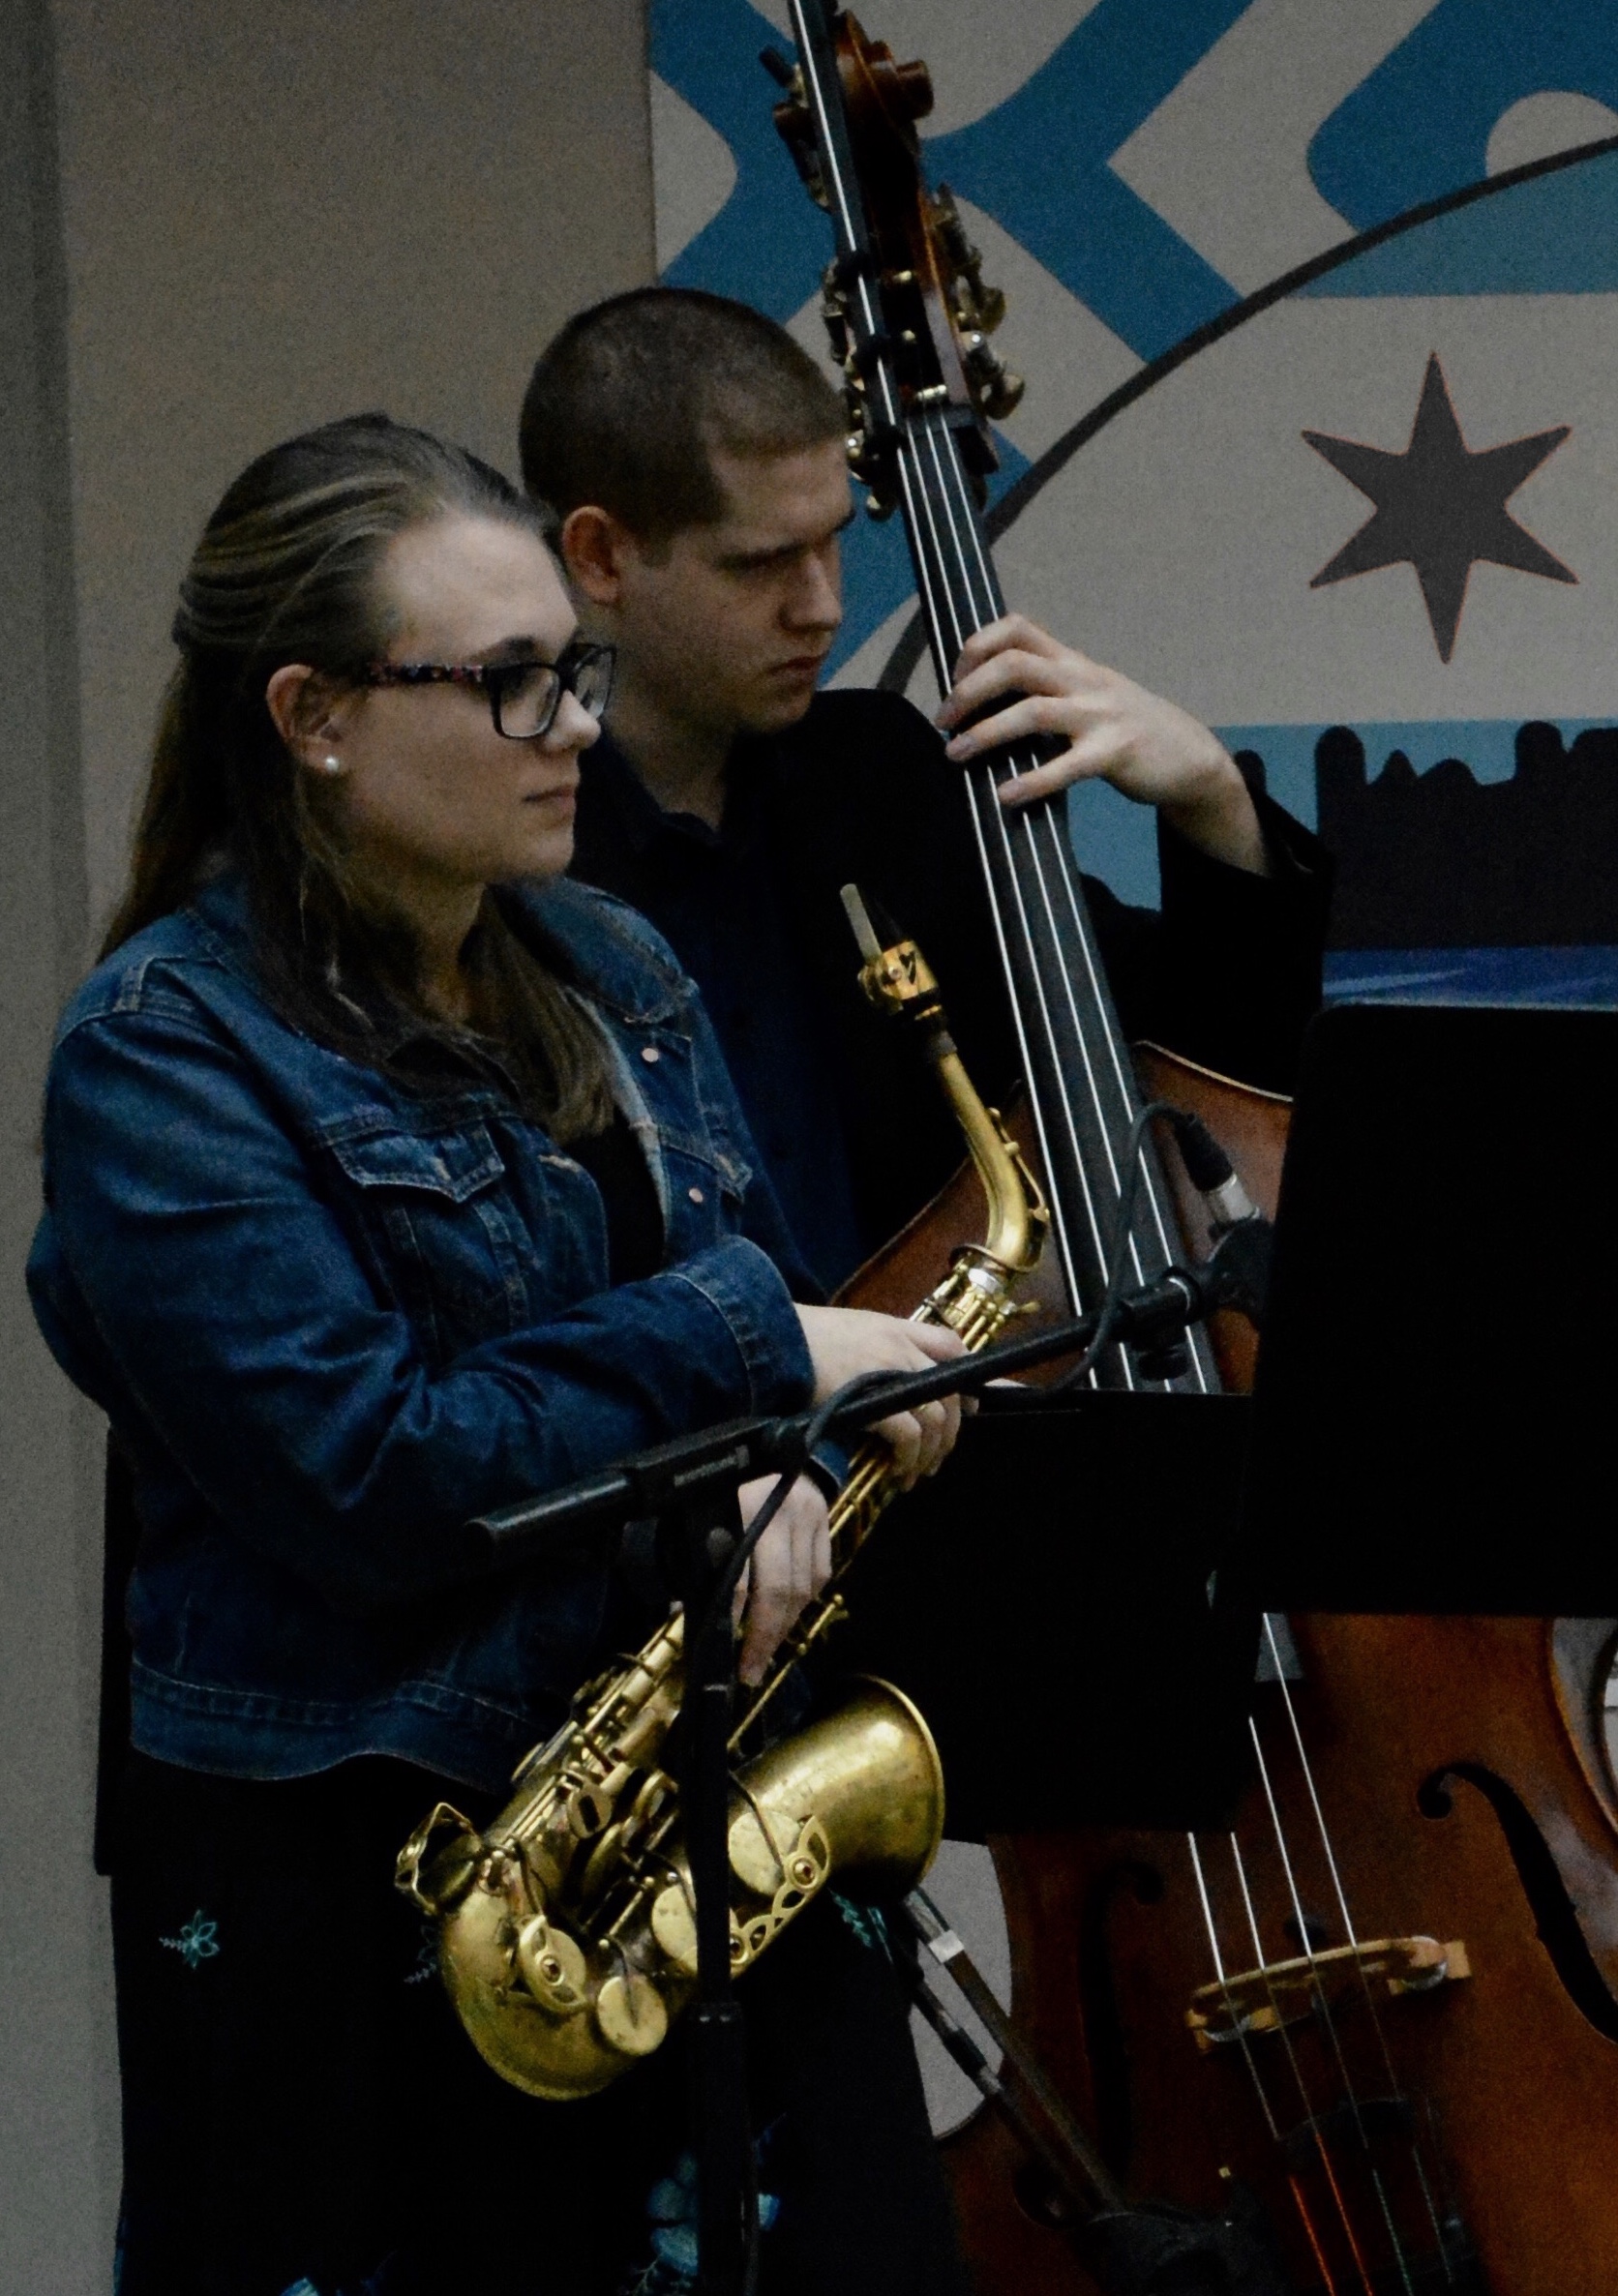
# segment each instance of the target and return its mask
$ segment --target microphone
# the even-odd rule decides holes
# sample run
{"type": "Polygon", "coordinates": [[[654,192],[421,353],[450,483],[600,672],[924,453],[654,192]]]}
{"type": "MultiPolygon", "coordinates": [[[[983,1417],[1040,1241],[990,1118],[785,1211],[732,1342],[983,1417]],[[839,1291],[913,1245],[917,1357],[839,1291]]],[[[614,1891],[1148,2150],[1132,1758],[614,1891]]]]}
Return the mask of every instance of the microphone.
{"type": "Polygon", "coordinates": [[[1215,1247],[1199,1274],[1211,1290],[1211,1304],[1237,1309],[1260,1327],[1269,1284],[1273,1234],[1273,1225],[1251,1199],[1227,1155],[1202,1118],[1189,1111],[1176,1111],[1169,1119],[1188,1176],[1210,1208],[1215,1247]]]}

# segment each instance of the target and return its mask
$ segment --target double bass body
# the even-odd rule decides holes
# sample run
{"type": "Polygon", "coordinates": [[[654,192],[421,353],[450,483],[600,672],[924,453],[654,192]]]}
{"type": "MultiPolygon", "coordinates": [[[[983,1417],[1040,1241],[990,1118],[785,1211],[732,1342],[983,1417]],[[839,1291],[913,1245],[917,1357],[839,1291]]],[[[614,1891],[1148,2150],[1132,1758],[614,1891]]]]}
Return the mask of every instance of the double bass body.
{"type": "MultiPolygon", "coordinates": [[[[1277,1685],[1258,1691],[1258,1728],[1279,1783],[1280,1826],[1297,1870],[1289,1881],[1262,1792],[1251,1795],[1231,1834],[1197,1839],[1232,1975],[1254,1961],[1231,1842],[1243,1857],[1268,1961],[1319,1955],[1333,2023],[1306,1990],[1281,2000],[1296,2021],[1199,2050],[1185,2020],[1211,1953],[1187,1838],[1145,1833],[1016,1837],[994,1844],[1014,1952],[1014,2010],[1129,2192],[1218,2211],[1234,2179],[1261,2198],[1293,2290],[1489,2289],[1496,2296],[1605,2296],[1618,2282],[1618,1806],[1602,1770],[1593,1637],[1545,1620],[1312,1616],[1293,1622],[1303,1679],[1290,1686],[1356,1938],[1362,1943],[1424,1936],[1462,1955],[1441,1982],[1392,1992],[1381,1976],[1365,1990],[1333,1955],[1348,1939],[1277,1685]]],[[[1093,2285],[1004,2130],[980,2117],[947,2150],[980,2287],[1090,2294],[1093,2285]]]]}
{"type": "MultiPolygon", "coordinates": [[[[1618,1804],[1603,1736],[1602,1701],[1615,1624],[1540,1619],[1312,1615],[1291,1621],[1297,1679],[1259,1685],[1253,1716],[1273,1808],[1255,1783],[1227,1835],[1120,1830],[1004,1836],[992,1843],[1013,1953],[1013,2015],[1130,2195],[1218,2215],[1238,2186],[1252,2193],[1273,2236],[1281,2287],[1342,2296],[1429,2287],[1514,2296],[1606,2296],[1618,2281],[1618,1804]],[[1423,1966],[1371,1950],[1418,1939],[1438,1950],[1423,1966]],[[1216,1992],[1210,1916],[1231,1999],[1216,1992]],[[1253,1983],[1250,1973],[1290,1963],[1290,1976],[1253,1983]],[[1214,2035],[1199,2047],[1188,2013],[1214,2035]]],[[[984,2111],[944,2146],[965,2236],[983,2296],[1096,2296],[1064,2207],[1005,2125],[984,2111]]],[[[1148,1050],[1137,1057],[1147,1092],[1195,1109],[1217,1134],[1255,1201],[1273,1210],[1285,1136],[1285,1105],[1148,1050]]],[[[977,1208],[946,1196],[869,1269],[857,1297],[872,1305],[916,1282],[977,1208]]],[[[1227,1385],[1249,1385],[1253,1335],[1232,1318],[1218,1351],[1227,1385]]],[[[1171,1151],[1164,1160],[1190,1243],[1200,1245],[1201,1208],[1171,1151]]]]}

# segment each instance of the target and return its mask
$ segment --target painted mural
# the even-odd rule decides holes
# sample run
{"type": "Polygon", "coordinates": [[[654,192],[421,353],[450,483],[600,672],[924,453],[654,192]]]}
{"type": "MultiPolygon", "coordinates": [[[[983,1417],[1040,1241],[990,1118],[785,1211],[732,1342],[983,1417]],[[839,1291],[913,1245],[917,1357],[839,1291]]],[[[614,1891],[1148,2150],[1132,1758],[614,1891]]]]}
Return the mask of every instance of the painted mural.
{"type": "MultiPolygon", "coordinates": [[[[1618,133],[1618,10],[1603,0],[865,0],[865,29],[932,66],[938,104],[923,129],[929,173],[948,183],[1011,311],[997,343],[1030,387],[1000,433],[999,554],[1008,596],[1071,641],[1182,701],[1260,760],[1276,795],[1331,837],[1342,869],[1332,969],[1339,993],[1618,1001],[1618,150],[1518,182],[1381,241],[1262,307],[1273,282],[1450,194],[1618,133]],[[1148,386],[1098,428],[1094,411],[1134,378],[1148,386]]],[[[775,136],[760,47],[791,45],[781,0],[652,0],[652,103],[662,275],[739,296],[770,312],[823,356],[816,297],[829,240],[775,136]]],[[[852,539],[838,679],[929,686],[908,639],[911,583],[897,525],[864,526],[852,539]]],[[[1071,807],[1080,857],[1128,898],[1156,898],[1151,821],[1105,789],[1086,789],[1071,807]]]]}

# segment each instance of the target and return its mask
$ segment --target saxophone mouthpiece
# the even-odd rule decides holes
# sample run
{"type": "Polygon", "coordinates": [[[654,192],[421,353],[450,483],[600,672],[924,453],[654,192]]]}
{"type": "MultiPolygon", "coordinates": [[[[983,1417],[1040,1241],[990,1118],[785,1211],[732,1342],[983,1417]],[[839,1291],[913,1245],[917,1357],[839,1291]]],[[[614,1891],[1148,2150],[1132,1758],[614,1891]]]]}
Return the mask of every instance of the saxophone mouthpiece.
{"type": "Polygon", "coordinates": [[[884,952],[859,888],[852,882],[842,886],[840,896],[847,917],[864,962],[870,964],[880,960],[884,952]]]}

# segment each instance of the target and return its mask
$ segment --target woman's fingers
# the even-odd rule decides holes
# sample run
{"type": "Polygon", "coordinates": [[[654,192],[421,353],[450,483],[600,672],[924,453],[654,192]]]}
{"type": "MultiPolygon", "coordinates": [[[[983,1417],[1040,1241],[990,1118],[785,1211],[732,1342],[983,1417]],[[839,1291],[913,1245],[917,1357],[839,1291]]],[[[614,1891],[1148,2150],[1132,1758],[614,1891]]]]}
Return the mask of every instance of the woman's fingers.
{"type": "MultiPolygon", "coordinates": [[[[749,1559],[745,1608],[738,1606],[732,1615],[744,1628],[737,1668],[742,1680],[753,1687],[763,1679],[781,1645],[809,1602],[820,1594],[830,1574],[830,1548],[827,1507],[824,1496],[813,1478],[799,1477],[749,1559]]],[[[774,1486],[775,1477],[764,1477],[743,1486],[740,1495],[744,1524],[750,1521],[774,1486]]]]}
{"type": "Polygon", "coordinates": [[[958,1436],[963,1399],[954,1396],[920,1405],[914,1412],[895,1415],[878,1423],[875,1431],[888,1444],[894,1454],[894,1465],[906,1489],[937,1472],[946,1459],[958,1436]]]}
{"type": "MultiPolygon", "coordinates": [[[[945,1326],[906,1321],[866,1311],[797,1307],[815,1367],[817,1401],[823,1401],[849,1378],[867,1371],[914,1372],[931,1363],[949,1362],[966,1352],[958,1335],[945,1326]]],[[[890,1416],[877,1429],[892,1449],[896,1471],[907,1488],[923,1475],[931,1475],[948,1454],[958,1433],[963,1404],[956,1396],[890,1416]]]]}
{"type": "Polygon", "coordinates": [[[814,1401],[822,1403],[851,1379],[871,1372],[902,1373],[924,1368],[927,1363],[946,1360],[963,1353],[960,1337],[944,1327],[910,1322],[871,1311],[799,1305],[796,1309],[814,1369],[814,1401]]]}

